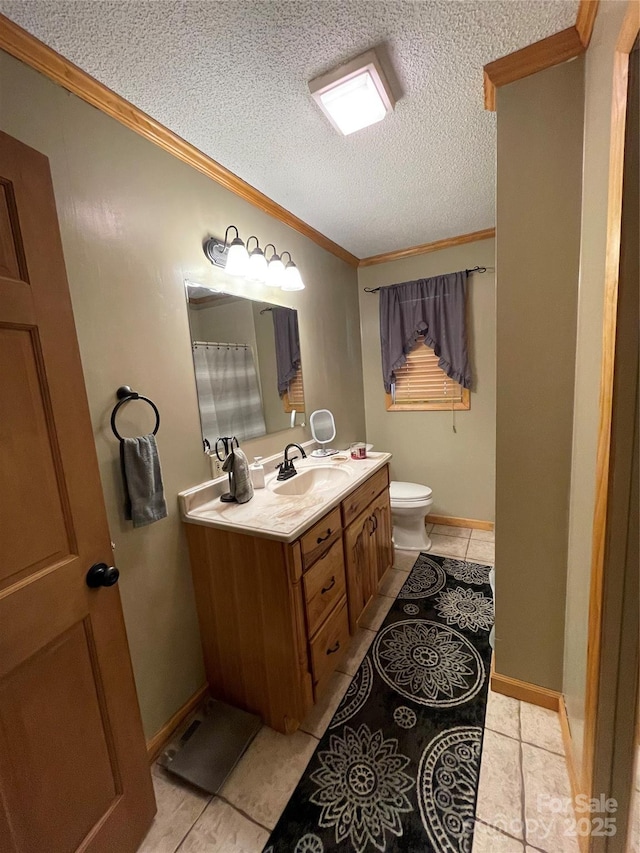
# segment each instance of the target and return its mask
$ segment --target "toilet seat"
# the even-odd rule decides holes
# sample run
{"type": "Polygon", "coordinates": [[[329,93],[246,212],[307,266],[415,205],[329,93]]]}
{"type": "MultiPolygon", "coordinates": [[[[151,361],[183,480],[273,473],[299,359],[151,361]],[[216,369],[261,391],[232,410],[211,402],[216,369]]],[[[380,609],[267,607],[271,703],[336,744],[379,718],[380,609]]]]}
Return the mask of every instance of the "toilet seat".
{"type": "Polygon", "coordinates": [[[419,503],[430,500],[433,492],[429,487],[421,484],[397,481],[391,481],[389,488],[391,502],[399,504],[415,503],[419,503]]]}

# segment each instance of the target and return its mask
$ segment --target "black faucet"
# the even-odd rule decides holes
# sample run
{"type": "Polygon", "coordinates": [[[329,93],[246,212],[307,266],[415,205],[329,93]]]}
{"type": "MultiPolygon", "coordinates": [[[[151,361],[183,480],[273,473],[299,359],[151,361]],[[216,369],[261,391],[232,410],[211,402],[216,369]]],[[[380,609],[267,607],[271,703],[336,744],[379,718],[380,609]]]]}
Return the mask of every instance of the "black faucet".
{"type": "MultiPolygon", "coordinates": [[[[303,448],[299,445],[294,443],[289,443],[284,450],[284,461],[279,466],[279,472],[276,480],[281,481],[289,479],[297,474],[297,472],[293,464],[293,460],[288,458],[288,451],[292,448],[297,448],[300,452],[303,459],[307,457],[303,448]]],[[[292,458],[298,458],[297,456],[292,458]]]]}

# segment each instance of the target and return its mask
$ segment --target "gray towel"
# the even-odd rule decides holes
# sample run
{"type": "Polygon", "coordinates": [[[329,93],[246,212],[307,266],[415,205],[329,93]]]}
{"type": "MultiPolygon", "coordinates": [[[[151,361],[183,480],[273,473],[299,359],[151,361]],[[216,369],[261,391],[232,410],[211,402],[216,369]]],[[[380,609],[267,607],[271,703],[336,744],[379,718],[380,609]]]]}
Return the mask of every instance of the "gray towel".
{"type": "Polygon", "coordinates": [[[222,466],[224,471],[230,473],[230,491],[238,503],[246,503],[253,497],[254,491],[251,479],[248,460],[243,451],[236,447],[227,457],[222,466]]]}
{"type": "Polygon", "coordinates": [[[121,462],[125,494],[125,519],[132,520],[134,527],[142,527],[166,517],[167,509],[163,491],[162,475],[155,436],[151,434],[135,438],[124,438],[120,443],[121,462]]]}

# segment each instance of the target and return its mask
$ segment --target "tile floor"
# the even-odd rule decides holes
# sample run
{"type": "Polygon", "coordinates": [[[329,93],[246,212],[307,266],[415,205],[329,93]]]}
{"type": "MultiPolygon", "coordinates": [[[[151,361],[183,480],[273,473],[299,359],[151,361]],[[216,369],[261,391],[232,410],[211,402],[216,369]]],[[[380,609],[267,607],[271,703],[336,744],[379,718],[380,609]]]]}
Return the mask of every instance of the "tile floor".
{"type": "Polygon", "coordinates": [[[427,530],[432,543],[432,553],[444,556],[470,560],[477,562],[494,564],[494,532],[436,524],[427,525],[427,530]]]}
{"type": "MultiPolygon", "coordinates": [[[[323,700],[315,706],[297,733],[286,737],[264,726],[218,795],[211,797],[177,781],[156,764],[152,771],[159,812],[138,853],[260,853],[304,770],[309,759],[415,560],[414,553],[396,551],[393,570],[386,576],[378,596],[371,603],[323,700]]],[[[578,853],[575,839],[562,834],[571,815],[567,799],[570,795],[559,721],[555,713],[490,692],[484,742],[473,853],[578,853]]],[[[493,564],[493,533],[441,525],[429,525],[433,553],[493,564]]]]}

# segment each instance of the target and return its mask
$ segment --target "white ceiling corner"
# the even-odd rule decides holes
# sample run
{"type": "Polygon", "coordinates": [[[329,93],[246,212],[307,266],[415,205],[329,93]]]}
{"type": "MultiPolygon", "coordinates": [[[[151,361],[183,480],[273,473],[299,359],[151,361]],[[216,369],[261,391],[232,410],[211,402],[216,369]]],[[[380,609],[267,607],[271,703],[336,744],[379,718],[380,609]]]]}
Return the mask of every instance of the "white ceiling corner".
{"type": "Polygon", "coordinates": [[[93,76],[356,256],[363,257],[494,226],[495,114],[483,109],[482,65],[575,23],[577,0],[245,0],[0,0],[0,11],[93,76]],[[381,122],[347,137],[338,136],[308,93],[308,81],[377,44],[383,44],[403,93],[393,113],[381,122]]]}

